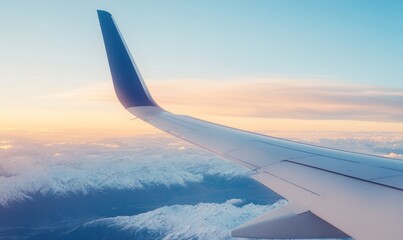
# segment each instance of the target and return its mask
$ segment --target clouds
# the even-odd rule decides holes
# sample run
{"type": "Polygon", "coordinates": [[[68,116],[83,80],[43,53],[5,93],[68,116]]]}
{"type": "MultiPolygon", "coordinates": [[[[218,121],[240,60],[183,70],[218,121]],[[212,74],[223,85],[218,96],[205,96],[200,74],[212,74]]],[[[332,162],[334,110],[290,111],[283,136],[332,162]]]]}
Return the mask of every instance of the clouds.
{"type": "MultiPolygon", "coordinates": [[[[213,80],[199,79],[173,80],[165,79],[146,81],[156,102],[166,109],[175,113],[183,114],[234,127],[253,131],[282,130],[305,130],[392,131],[403,129],[403,110],[400,106],[403,102],[403,90],[377,87],[357,84],[335,83],[326,79],[295,79],[269,77],[258,79],[213,80]]],[[[25,136],[29,135],[35,138],[72,139],[94,137],[99,138],[129,136],[134,134],[159,133],[156,129],[141,121],[128,121],[134,117],[123,109],[116,98],[111,81],[104,81],[72,89],[68,89],[38,97],[31,102],[42,105],[39,109],[28,105],[10,109],[0,120],[0,131],[25,136]]]]}
{"type": "Polygon", "coordinates": [[[306,132],[278,132],[273,135],[285,138],[289,138],[304,142],[311,143],[321,146],[368,154],[381,156],[399,159],[403,159],[403,133],[399,132],[330,132],[332,133],[315,131],[310,132],[304,131],[306,132]]]}
{"type": "MultiPolygon", "coordinates": [[[[10,203],[32,200],[32,196],[38,193],[43,196],[62,197],[72,194],[87,194],[93,191],[102,191],[108,189],[143,189],[153,186],[185,186],[189,184],[203,182],[207,176],[218,176],[229,179],[249,176],[245,170],[233,164],[226,162],[215,156],[178,140],[159,135],[154,137],[129,138],[113,139],[95,142],[91,141],[65,142],[48,142],[29,140],[18,138],[2,138],[0,143],[13,146],[0,149],[0,205],[6,206],[10,203]]],[[[343,132],[332,133],[320,132],[271,132],[274,136],[288,138],[334,148],[342,149],[383,156],[403,159],[403,135],[398,133],[375,133],[363,132],[359,133],[343,132]]]]}
{"type": "Polygon", "coordinates": [[[372,87],[372,86],[335,83],[327,81],[267,79],[261,80],[240,81],[221,83],[208,81],[202,82],[193,81],[167,82],[158,88],[156,96],[161,96],[162,103],[181,105],[190,105],[211,113],[244,117],[286,118],[299,119],[341,119],[371,121],[403,121],[403,115],[403,90],[372,87]],[[179,87],[186,90],[175,90],[179,87]]]}
{"type": "Polygon", "coordinates": [[[244,169],[175,139],[160,135],[153,137],[108,139],[102,141],[48,142],[8,137],[0,138],[13,144],[12,148],[0,150],[0,235],[16,239],[27,236],[40,239],[102,239],[107,236],[116,239],[153,239],[158,236],[168,239],[189,238],[211,239],[217,237],[228,238],[230,229],[273,208],[266,204],[274,203],[281,198],[262,185],[252,180],[244,169]]]}
{"type": "Polygon", "coordinates": [[[93,191],[104,191],[110,189],[142,189],[154,186],[185,186],[189,184],[202,182],[206,176],[219,176],[224,178],[247,177],[246,171],[239,167],[224,161],[203,151],[191,147],[171,138],[160,137],[156,139],[148,138],[112,140],[97,142],[68,143],[64,142],[48,143],[20,139],[14,141],[14,148],[0,151],[1,160],[0,165],[0,205],[6,206],[10,203],[31,200],[34,195],[39,194],[43,196],[64,197],[73,194],[87,194],[93,191]]]}
{"type": "Polygon", "coordinates": [[[103,218],[88,222],[84,226],[85,228],[102,227],[106,227],[130,233],[134,237],[139,236],[146,232],[155,239],[231,239],[229,234],[230,230],[266,212],[285,204],[286,200],[282,200],[272,205],[243,204],[242,200],[238,199],[231,199],[223,203],[201,203],[194,205],[176,205],[159,208],[149,212],[133,216],[121,216],[109,218],[103,218]]]}
{"type": "MultiPolygon", "coordinates": [[[[229,81],[216,81],[195,79],[181,80],[150,81],[149,83],[152,94],[161,105],[170,107],[214,114],[241,117],[253,117],[305,119],[359,120],[364,121],[387,121],[398,122],[403,120],[403,89],[382,88],[368,85],[358,84],[337,83],[328,80],[292,79],[282,79],[270,77],[263,79],[257,79],[229,81]]],[[[110,84],[100,83],[101,84],[85,87],[57,95],[59,97],[72,97],[76,99],[102,101],[117,101],[110,89],[110,84]]]]}
{"type": "MultiPolygon", "coordinates": [[[[110,139],[99,141],[80,141],[72,142],[50,141],[38,141],[9,137],[0,137],[0,143],[13,145],[7,149],[0,149],[0,214],[1,235],[6,227],[19,227],[7,232],[10,238],[23,234],[49,239],[100,239],[108,236],[117,239],[230,239],[229,234],[231,229],[285,203],[279,196],[249,178],[249,173],[241,168],[178,140],[160,135],[147,137],[110,139]],[[37,226],[44,230],[39,232],[37,226]]],[[[395,133],[376,133],[362,132],[353,136],[351,132],[326,133],[320,132],[276,132],[274,135],[332,147],[400,158],[403,153],[403,136],[395,133]]]]}

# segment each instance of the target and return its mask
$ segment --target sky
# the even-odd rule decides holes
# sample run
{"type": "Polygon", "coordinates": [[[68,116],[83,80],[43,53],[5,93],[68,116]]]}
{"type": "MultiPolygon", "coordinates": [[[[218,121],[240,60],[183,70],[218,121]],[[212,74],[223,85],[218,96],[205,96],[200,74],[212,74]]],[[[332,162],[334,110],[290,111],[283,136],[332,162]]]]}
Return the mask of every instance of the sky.
{"type": "MultiPolygon", "coordinates": [[[[97,16],[96,9],[108,10],[112,14],[153,97],[162,107],[171,112],[188,115],[230,126],[316,145],[399,159],[403,157],[403,1],[340,0],[336,1],[268,0],[228,0],[122,1],[80,0],[62,1],[0,0],[0,179],[0,208],[16,202],[27,203],[27,214],[31,213],[30,201],[58,197],[56,207],[74,193],[84,194],[94,191],[102,194],[112,189],[112,195],[104,195],[104,203],[98,196],[95,206],[112,207],[117,190],[155,189],[150,187],[190,186],[184,190],[192,196],[191,188],[207,190],[205,186],[222,185],[222,189],[234,189],[230,179],[246,179],[246,186],[235,182],[245,197],[225,199],[227,191],[211,194],[221,199],[211,203],[194,198],[201,203],[165,203],[141,214],[124,213],[83,223],[92,232],[99,232],[99,226],[136,231],[154,228],[172,238],[201,238],[228,237],[229,230],[282,203],[241,203],[249,197],[267,197],[251,191],[260,190],[250,183],[249,172],[179,140],[175,140],[131,115],[121,106],[115,95],[97,16]],[[159,222],[174,222],[161,230],[159,222]],[[212,183],[217,177],[226,181],[212,183]]],[[[129,200],[128,206],[133,207],[133,198],[117,198],[129,200]]],[[[46,208],[49,213],[54,216],[53,208],[46,208]]],[[[149,208],[156,207],[147,202],[149,208]]],[[[68,207],[59,210],[68,211],[68,207]]]]}
{"type": "Polygon", "coordinates": [[[274,131],[307,130],[318,131],[372,131],[403,132],[403,32],[402,1],[214,1],[91,1],[0,1],[0,8],[0,134],[22,135],[34,138],[69,138],[121,136],[158,133],[158,131],[135,119],[120,106],[114,94],[106,56],[96,13],[96,9],[111,11],[154,98],[166,109],[249,130],[270,133],[274,131]]]}

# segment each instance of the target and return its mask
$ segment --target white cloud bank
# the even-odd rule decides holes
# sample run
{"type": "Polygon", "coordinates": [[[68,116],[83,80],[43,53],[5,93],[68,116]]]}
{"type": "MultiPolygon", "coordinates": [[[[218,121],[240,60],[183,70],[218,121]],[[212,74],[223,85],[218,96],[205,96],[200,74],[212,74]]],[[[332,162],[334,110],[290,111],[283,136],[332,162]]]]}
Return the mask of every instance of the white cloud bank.
{"type": "Polygon", "coordinates": [[[350,132],[346,131],[332,132],[308,131],[304,132],[283,132],[282,131],[271,133],[276,136],[314,144],[316,145],[333,148],[350,151],[399,159],[403,159],[403,132],[350,132]]]}
{"type": "Polygon", "coordinates": [[[245,170],[233,164],[221,160],[217,157],[169,138],[160,137],[155,139],[151,138],[129,140],[123,139],[116,141],[107,141],[98,143],[90,142],[85,142],[77,144],[69,143],[44,143],[20,140],[14,142],[14,147],[0,152],[0,205],[6,206],[10,203],[32,199],[32,195],[39,193],[44,196],[63,197],[73,193],[86,194],[92,191],[99,191],[111,189],[143,189],[148,187],[161,185],[169,187],[177,185],[184,186],[190,183],[201,183],[206,175],[214,175],[226,178],[242,177],[247,175],[245,170]]]}
{"type": "Polygon", "coordinates": [[[242,200],[238,199],[231,199],[224,203],[200,203],[196,205],[177,205],[162,207],[152,211],[133,216],[122,216],[98,219],[85,224],[84,227],[105,227],[114,228],[121,231],[126,231],[134,235],[140,234],[145,231],[155,235],[155,239],[161,239],[165,240],[174,239],[232,239],[230,236],[230,230],[271,210],[286,204],[286,200],[281,200],[272,205],[259,205],[251,204],[242,205],[242,200]]]}
{"type": "MultiPolygon", "coordinates": [[[[62,197],[73,193],[86,194],[92,191],[99,191],[111,189],[142,189],[152,186],[185,186],[191,183],[201,183],[206,176],[220,176],[225,178],[244,177],[249,175],[244,169],[175,139],[162,136],[154,137],[127,139],[107,140],[99,142],[82,142],[78,143],[58,142],[48,143],[0,136],[0,141],[13,146],[9,148],[0,149],[0,206],[6,206],[13,202],[30,200],[34,194],[40,194],[44,196],[62,197]]],[[[302,132],[298,134],[288,133],[275,133],[276,136],[303,140],[325,146],[402,159],[403,151],[403,137],[401,133],[350,133],[328,134],[302,132]]]]}

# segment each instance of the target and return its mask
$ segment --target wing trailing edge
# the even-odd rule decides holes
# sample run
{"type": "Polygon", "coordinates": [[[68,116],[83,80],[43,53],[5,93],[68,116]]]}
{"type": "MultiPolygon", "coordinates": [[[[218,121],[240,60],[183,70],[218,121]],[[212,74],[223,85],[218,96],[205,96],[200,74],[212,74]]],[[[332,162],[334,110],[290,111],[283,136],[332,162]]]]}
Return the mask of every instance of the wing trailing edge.
{"type": "Polygon", "coordinates": [[[349,238],[349,236],[340,230],[325,221],[309,211],[305,211],[301,213],[295,213],[289,209],[287,205],[286,205],[265,214],[231,231],[231,236],[241,238],[251,238],[274,239],[295,239],[338,238],[349,238]]]}

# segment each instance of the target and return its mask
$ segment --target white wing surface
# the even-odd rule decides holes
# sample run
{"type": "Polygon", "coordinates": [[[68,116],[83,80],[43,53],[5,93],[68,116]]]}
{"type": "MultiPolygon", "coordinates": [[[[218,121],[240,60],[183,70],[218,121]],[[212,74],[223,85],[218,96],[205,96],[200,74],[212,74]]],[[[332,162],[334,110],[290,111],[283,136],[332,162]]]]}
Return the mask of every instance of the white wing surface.
{"type": "Polygon", "coordinates": [[[251,171],[252,177],[289,200],[289,204],[254,220],[233,230],[231,234],[235,237],[277,239],[340,238],[371,239],[403,239],[403,161],[396,160],[321,147],[267,136],[228,127],[182,115],[177,115],[164,110],[153,100],[133,60],[111,15],[104,11],[98,11],[100,23],[108,59],[116,93],[123,106],[132,114],[167,133],[189,142],[245,167],[251,171]]]}

